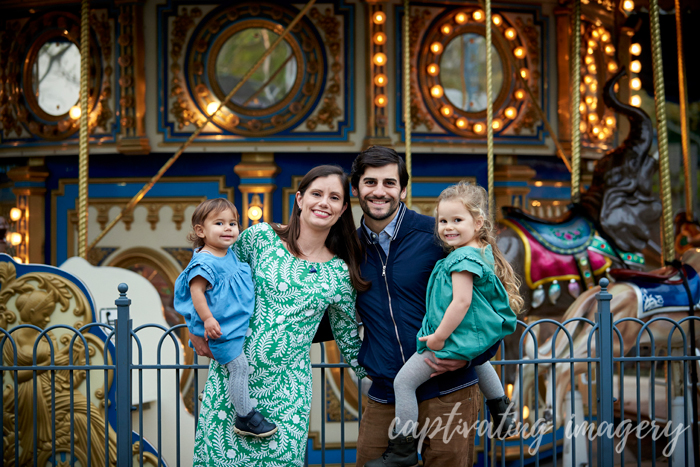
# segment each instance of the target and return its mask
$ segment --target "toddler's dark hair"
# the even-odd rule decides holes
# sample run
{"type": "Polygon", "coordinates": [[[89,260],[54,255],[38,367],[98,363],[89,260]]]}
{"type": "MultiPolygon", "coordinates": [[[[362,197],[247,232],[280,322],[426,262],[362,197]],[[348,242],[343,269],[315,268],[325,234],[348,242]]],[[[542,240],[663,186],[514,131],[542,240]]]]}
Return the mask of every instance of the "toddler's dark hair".
{"type": "Polygon", "coordinates": [[[204,246],[204,240],[196,235],[195,230],[195,225],[203,225],[207,217],[213,213],[218,213],[223,211],[229,209],[233,212],[235,220],[238,222],[239,218],[238,212],[234,204],[227,199],[223,198],[216,198],[207,200],[198,205],[192,216],[192,231],[188,233],[187,240],[193,244],[194,250],[196,250],[204,246]]]}

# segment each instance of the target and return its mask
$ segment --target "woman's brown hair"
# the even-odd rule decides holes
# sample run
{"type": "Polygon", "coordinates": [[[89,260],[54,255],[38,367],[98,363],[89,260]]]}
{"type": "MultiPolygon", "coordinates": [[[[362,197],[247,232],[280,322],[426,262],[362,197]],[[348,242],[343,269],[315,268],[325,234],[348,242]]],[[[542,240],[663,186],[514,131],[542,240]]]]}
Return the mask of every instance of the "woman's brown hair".
{"type": "Polygon", "coordinates": [[[510,308],[517,314],[521,312],[524,306],[524,301],[520,294],[521,281],[514,272],[513,268],[507,261],[497,245],[493,220],[489,214],[487,191],[483,187],[463,181],[447,188],[439,195],[436,210],[436,220],[440,202],[448,200],[459,200],[471,215],[476,223],[480,218],[483,222],[481,229],[476,233],[479,243],[483,250],[487,245],[491,245],[495,262],[494,267],[495,274],[504,286],[508,295],[510,308]]]}
{"type": "Polygon", "coordinates": [[[207,217],[213,213],[218,213],[228,209],[232,211],[237,222],[239,219],[239,215],[235,205],[225,198],[216,198],[207,200],[199,204],[196,208],[192,216],[191,225],[192,223],[192,231],[188,233],[187,240],[192,243],[195,250],[204,247],[204,240],[198,236],[195,231],[195,225],[203,225],[207,217]]]}
{"type": "MultiPolygon", "coordinates": [[[[359,292],[367,291],[372,283],[363,279],[360,272],[360,265],[362,258],[362,247],[357,234],[350,204],[350,195],[348,177],[341,167],[336,165],[323,165],[311,169],[304,177],[299,185],[298,192],[303,196],[312,182],[318,178],[335,176],[339,178],[344,191],[343,204],[347,207],[336,223],[332,226],[325,242],[325,246],[334,254],[343,260],[348,266],[351,282],[354,288],[359,292]]],[[[298,245],[297,240],[300,234],[300,217],[301,211],[295,199],[288,226],[280,226],[276,224],[271,225],[278,235],[287,245],[290,252],[300,258],[303,254],[298,245]]]]}

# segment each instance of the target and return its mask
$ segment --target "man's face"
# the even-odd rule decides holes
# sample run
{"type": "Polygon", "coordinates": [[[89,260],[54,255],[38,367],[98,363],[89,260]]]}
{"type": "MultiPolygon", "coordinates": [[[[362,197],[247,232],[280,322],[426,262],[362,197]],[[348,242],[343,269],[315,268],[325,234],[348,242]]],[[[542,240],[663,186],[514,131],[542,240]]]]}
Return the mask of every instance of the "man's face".
{"type": "Polygon", "coordinates": [[[401,189],[400,185],[398,168],[398,164],[392,164],[381,167],[368,167],[360,178],[357,189],[352,189],[354,195],[358,197],[361,208],[366,216],[374,220],[380,221],[390,217],[397,211],[400,201],[406,198],[406,189],[401,189]]]}

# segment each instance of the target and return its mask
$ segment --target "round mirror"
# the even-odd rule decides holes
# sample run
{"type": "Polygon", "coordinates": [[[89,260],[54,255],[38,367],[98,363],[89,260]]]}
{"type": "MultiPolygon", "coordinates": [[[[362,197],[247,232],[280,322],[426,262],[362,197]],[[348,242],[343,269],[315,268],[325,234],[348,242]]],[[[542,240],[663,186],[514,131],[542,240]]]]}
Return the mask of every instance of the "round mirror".
{"type": "MultiPolygon", "coordinates": [[[[486,52],[485,37],[475,33],[466,33],[456,37],[450,41],[442,54],[440,66],[440,79],[446,97],[454,106],[466,112],[477,112],[485,110],[487,106],[486,89],[486,52]]],[[[503,67],[502,60],[495,46],[492,45],[493,100],[495,101],[500,92],[503,85],[503,67]]]]}
{"type": "Polygon", "coordinates": [[[75,44],[67,40],[57,38],[43,44],[39,50],[32,67],[32,85],[39,107],[50,116],[60,116],[65,114],[79,101],[80,81],[80,64],[81,58],[79,49],[75,44]]]}
{"type": "MultiPolygon", "coordinates": [[[[297,77],[297,62],[291,46],[284,40],[265,60],[251,78],[246,81],[242,87],[235,95],[232,100],[238,106],[254,109],[264,109],[272,106],[282,101],[294,85],[297,77]]],[[[223,45],[216,59],[216,77],[222,92],[227,95],[242,78],[245,73],[252,68],[262,55],[279,36],[269,29],[257,27],[243,29],[231,36],[223,45]]]]}

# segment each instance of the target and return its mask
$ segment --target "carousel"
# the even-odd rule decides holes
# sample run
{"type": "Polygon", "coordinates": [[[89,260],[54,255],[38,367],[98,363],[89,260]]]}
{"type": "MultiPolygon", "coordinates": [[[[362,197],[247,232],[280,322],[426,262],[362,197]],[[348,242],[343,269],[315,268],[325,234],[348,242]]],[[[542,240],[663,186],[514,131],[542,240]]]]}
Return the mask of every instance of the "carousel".
{"type": "MultiPolygon", "coordinates": [[[[698,106],[688,100],[687,69],[698,71],[684,35],[700,10],[692,2],[648,0],[585,0],[529,2],[368,0],[199,2],[188,0],[87,0],[68,2],[7,0],[0,5],[0,209],[5,255],[0,255],[0,331],[3,336],[3,460],[9,465],[116,465],[117,414],[112,366],[117,354],[108,327],[114,325],[116,283],[129,283],[135,327],[143,331],[139,365],[152,365],[133,381],[133,463],[154,465],[191,465],[199,400],[207,372],[187,345],[188,333],[173,310],[173,285],[193,254],[185,238],[194,208],[205,198],[226,197],[237,205],[243,229],[258,222],[285,222],[302,175],[317,164],[336,163],[348,170],[357,152],[371,145],[391,146],[404,156],[411,176],[406,205],[432,216],[438,194],[463,178],[487,187],[491,212],[499,219],[499,245],[521,279],[527,310],[495,360],[519,423],[544,421],[542,439],[520,433],[498,442],[478,435],[474,461],[480,465],[517,465],[559,461],[572,466],[595,457],[589,442],[563,435],[568,419],[596,421],[596,374],[585,361],[597,354],[591,338],[600,279],[608,279],[617,339],[614,358],[636,358],[635,363],[617,362],[615,415],[621,420],[648,421],[697,420],[697,371],[693,316],[700,301],[700,228],[694,210],[697,187],[698,106]],[[667,101],[663,70],[670,49],[675,57],[678,98],[667,101]],[[643,362],[644,357],[683,355],[685,360],[643,362]],[[73,329],[83,329],[82,347],[74,347],[73,329]],[[178,344],[162,347],[163,332],[178,344]]],[[[364,390],[332,341],[312,346],[314,396],[309,429],[308,464],[353,465],[364,390]]],[[[673,462],[682,465],[700,457],[696,425],[673,462]]],[[[656,459],[641,439],[621,463],[656,459]]],[[[352,208],[357,224],[363,213],[354,199],[352,208]]]]}

